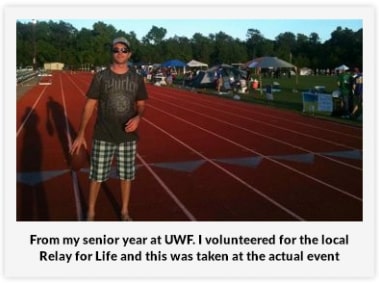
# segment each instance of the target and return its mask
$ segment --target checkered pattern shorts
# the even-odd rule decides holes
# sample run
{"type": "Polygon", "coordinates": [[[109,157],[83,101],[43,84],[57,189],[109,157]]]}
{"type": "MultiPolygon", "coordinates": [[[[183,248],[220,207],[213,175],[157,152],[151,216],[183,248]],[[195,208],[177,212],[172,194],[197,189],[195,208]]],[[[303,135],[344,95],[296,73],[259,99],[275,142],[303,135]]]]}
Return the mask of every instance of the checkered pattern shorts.
{"type": "Polygon", "coordinates": [[[127,180],[134,180],[135,176],[135,168],[136,146],[136,141],[129,141],[122,143],[118,145],[107,141],[94,140],[92,150],[90,171],[89,179],[100,182],[104,181],[108,179],[111,171],[111,167],[114,156],[116,157],[117,167],[117,173],[120,179],[127,180]]]}

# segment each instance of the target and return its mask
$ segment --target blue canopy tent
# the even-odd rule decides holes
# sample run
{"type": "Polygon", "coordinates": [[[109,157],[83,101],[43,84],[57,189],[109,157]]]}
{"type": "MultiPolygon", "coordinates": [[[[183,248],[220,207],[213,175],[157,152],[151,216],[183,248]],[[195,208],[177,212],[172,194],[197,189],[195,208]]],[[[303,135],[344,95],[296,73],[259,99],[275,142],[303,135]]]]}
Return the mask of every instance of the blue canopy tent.
{"type": "Polygon", "coordinates": [[[186,71],[186,63],[180,60],[176,59],[170,59],[172,60],[168,60],[160,64],[161,67],[168,68],[173,68],[175,73],[179,73],[177,71],[177,68],[183,68],[183,75],[186,71]]]}
{"type": "Polygon", "coordinates": [[[161,62],[161,67],[185,67],[186,65],[186,63],[177,59],[170,59],[172,60],[168,60],[162,63],[161,62]]]}

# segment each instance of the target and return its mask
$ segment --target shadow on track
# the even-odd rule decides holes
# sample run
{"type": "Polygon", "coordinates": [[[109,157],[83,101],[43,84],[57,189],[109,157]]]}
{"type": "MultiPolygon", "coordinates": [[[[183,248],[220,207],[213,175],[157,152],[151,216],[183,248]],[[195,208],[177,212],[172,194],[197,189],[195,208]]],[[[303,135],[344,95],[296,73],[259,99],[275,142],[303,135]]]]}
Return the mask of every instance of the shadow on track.
{"type": "Polygon", "coordinates": [[[43,180],[41,168],[42,162],[43,150],[41,136],[38,130],[38,125],[40,122],[40,118],[33,109],[29,107],[25,111],[23,121],[28,118],[27,122],[24,127],[24,135],[22,148],[19,162],[21,163],[17,174],[23,176],[18,176],[18,180],[23,181],[17,185],[17,220],[20,221],[43,220],[47,220],[49,216],[49,213],[45,190],[41,181],[43,180]]]}

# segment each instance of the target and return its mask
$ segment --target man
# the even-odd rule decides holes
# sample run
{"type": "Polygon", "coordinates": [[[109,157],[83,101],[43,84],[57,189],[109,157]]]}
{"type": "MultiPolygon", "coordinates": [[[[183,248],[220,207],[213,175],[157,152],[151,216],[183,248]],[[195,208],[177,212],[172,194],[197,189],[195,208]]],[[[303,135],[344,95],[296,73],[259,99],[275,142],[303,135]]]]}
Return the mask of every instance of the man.
{"type": "Polygon", "coordinates": [[[78,152],[81,146],[88,148],[84,137],[86,128],[94,110],[97,109],[97,120],[94,128],[90,172],[89,198],[87,216],[88,222],[95,219],[95,206],[101,183],[109,178],[113,158],[116,157],[118,174],[120,178],[121,194],[121,221],[131,221],[128,208],[131,185],[131,181],[135,178],[136,143],[138,136],[136,131],[140,123],[145,107],[145,101],[148,97],[143,78],[128,67],[128,61],[132,55],[129,42],[123,36],[114,40],[112,44],[112,62],[111,66],[95,75],[87,92],[87,100],[83,112],[78,135],[72,144],[71,153],[78,152]]]}

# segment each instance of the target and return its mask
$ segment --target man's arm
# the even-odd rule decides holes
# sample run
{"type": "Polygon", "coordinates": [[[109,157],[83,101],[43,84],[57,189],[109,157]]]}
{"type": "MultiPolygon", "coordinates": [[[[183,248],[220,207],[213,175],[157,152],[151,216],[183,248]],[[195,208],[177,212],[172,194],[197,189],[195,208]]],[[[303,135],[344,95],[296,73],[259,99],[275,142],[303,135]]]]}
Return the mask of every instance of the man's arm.
{"type": "Polygon", "coordinates": [[[84,135],[85,137],[85,131],[89,121],[97,104],[97,100],[93,99],[87,98],[87,100],[83,110],[80,127],[78,133],[78,134],[72,145],[70,152],[71,154],[79,150],[82,145],[87,149],[87,145],[84,135]]]}
{"type": "Polygon", "coordinates": [[[136,130],[137,129],[143,114],[145,110],[145,102],[144,100],[140,100],[136,102],[136,105],[137,115],[132,118],[126,123],[125,128],[124,127],[125,132],[132,132],[136,130]]]}

